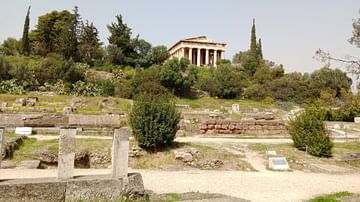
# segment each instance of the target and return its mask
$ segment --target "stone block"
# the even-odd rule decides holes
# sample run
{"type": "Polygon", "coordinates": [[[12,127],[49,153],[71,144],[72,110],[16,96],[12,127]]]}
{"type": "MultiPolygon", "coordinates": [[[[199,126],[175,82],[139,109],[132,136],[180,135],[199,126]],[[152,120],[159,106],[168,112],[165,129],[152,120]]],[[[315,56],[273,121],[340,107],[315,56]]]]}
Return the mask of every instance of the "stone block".
{"type": "Polygon", "coordinates": [[[18,165],[17,169],[35,169],[39,168],[40,164],[40,160],[24,160],[26,161],[21,161],[19,167],[18,165]]]}
{"type": "Polygon", "coordinates": [[[120,115],[113,114],[111,115],[88,115],[70,114],[69,116],[68,114],[69,120],[69,126],[80,127],[105,128],[103,127],[117,128],[122,126],[124,124],[122,123],[120,115]]]}
{"type": "Polygon", "coordinates": [[[128,162],[129,142],[129,138],[131,134],[131,130],[128,127],[124,127],[119,129],[114,129],[113,143],[112,150],[112,175],[114,179],[120,178],[122,177],[126,177],[128,173],[128,162]]]}
{"type": "Polygon", "coordinates": [[[354,117],[354,122],[360,124],[360,117],[354,117]]]}
{"type": "Polygon", "coordinates": [[[58,160],[58,178],[61,179],[68,179],[73,177],[74,173],[75,150],[76,134],[76,128],[64,128],[60,129],[59,151],[58,160]]]}

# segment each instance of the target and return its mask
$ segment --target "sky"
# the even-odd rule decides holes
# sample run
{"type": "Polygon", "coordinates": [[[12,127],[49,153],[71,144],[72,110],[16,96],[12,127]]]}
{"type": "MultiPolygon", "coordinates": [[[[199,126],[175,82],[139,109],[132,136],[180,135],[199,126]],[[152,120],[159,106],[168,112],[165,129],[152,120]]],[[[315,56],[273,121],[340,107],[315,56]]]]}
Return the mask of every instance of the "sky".
{"type": "Polygon", "coordinates": [[[330,53],[334,56],[343,57],[347,55],[360,56],[360,49],[346,42],[352,35],[352,20],[359,17],[360,4],[359,0],[266,0],[150,0],[104,0],[100,1],[78,0],[0,0],[0,42],[9,37],[21,38],[27,7],[31,4],[31,29],[35,28],[38,17],[53,10],[71,10],[78,5],[82,19],[91,21],[98,28],[101,41],[107,44],[108,31],[106,26],[115,21],[115,16],[121,14],[125,23],[132,28],[133,36],[137,35],[154,45],[165,45],[169,47],[181,39],[196,36],[204,35],[218,42],[223,42],[227,43],[225,57],[230,60],[236,52],[248,50],[250,43],[250,32],[253,18],[257,19],[256,24],[257,37],[262,39],[262,44],[264,57],[278,64],[283,64],[286,72],[311,72],[322,67],[322,63],[313,58],[316,50],[321,49],[330,53]]]}

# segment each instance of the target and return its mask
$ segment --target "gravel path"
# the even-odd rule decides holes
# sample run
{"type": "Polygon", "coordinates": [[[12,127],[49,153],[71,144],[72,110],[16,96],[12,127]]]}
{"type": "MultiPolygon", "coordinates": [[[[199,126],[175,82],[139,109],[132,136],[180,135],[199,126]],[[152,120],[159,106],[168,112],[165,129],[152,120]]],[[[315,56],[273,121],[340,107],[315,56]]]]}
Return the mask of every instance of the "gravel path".
{"type": "MultiPolygon", "coordinates": [[[[251,172],[229,171],[205,171],[201,170],[181,171],[170,171],[130,170],[133,172],[141,172],[146,189],[150,189],[157,193],[167,193],[171,192],[180,193],[195,191],[199,191],[205,193],[218,193],[246,199],[253,201],[289,201],[293,202],[308,199],[316,195],[328,193],[332,192],[347,191],[358,193],[360,192],[360,173],[341,175],[306,173],[297,171],[293,172],[251,172]]],[[[0,171],[0,179],[28,178],[45,177],[56,177],[56,170],[28,170],[4,169],[0,171]]],[[[110,169],[75,169],[75,175],[104,174],[110,173],[110,169]]]]}

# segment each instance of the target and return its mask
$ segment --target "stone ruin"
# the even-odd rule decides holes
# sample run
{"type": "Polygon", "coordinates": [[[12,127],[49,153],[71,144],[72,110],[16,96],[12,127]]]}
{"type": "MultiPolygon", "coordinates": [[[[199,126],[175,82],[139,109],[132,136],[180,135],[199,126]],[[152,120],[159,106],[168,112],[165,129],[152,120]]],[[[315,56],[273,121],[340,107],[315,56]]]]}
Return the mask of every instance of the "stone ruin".
{"type": "MultiPolygon", "coordinates": [[[[99,199],[114,200],[122,196],[133,197],[144,196],[145,192],[141,175],[138,173],[128,173],[128,158],[130,129],[121,127],[122,123],[119,116],[114,115],[100,116],[96,116],[86,119],[82,119],[81,115],[57,118],[63,121],[54,125],[60,126],[58,162],[57,174],[57,178],[46,178],[7,180],[0,181],[0,199],[7,201],[65,201],[88,200],[101,200],[99,199]],[[110,127],[114,129],[112,152],[112,171],[110,175],[92,176],[74,176],[74,167],[76,140],[77,127],[94,127],[103,126],[110,127]]],[[[39,125],[34,122],[29,122],[26,118],[19,120],[12,119],[14,123],[6,122],[1,122],[0,135],[0,157],[4,141],[4,127],[29,125],[28,126],[39,125]]],[[[10,117],[4,116],[0,116],[0,120],[5,120],[10,117]]],[[[0,167],[2,162],[0,158],[0,167]]]]}
{"type": "Polygon", "coordinates": [[[206,134],[245,134],[268,135],[282,135],[287,134],[285,123],[281,121],[273,120],[261,120],[241,121],[237,121],[215,120],[210,120],[202,123],[200,129],[201,133],[206,134]]]}

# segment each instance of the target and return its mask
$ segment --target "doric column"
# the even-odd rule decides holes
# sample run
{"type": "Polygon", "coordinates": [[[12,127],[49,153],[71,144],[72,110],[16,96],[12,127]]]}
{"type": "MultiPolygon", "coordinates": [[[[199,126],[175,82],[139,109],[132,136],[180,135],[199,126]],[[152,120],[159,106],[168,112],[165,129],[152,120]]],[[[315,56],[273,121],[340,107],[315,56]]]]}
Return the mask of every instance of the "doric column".
{"type": "Polygon", "coordinates": [[[217,59],[217,50],[214,50],[214,54],[213,61],[214,67],[216,67],[217,59]]]}
{"type": "Polygon", "coordinates": [[[223,60],[224,58],[224,51],[221,51],[220,59],[223,60]]]}
{"type": "Polygon", "coordinates": [[[189,50],[189,56],[190,64],[193,64],[192,57],[192,47],[190,47],[189,50]]]}
{"type": "Polygon", "coordinates": [[[209,64],[209,49],[206,49],[205,63],[205,66],[208,66],[209,64]]]}
{"type": "Polygon", "coordinates": [[[181,48],[180,54],[181,53],[180,57],[183,58],[185,57],[185,48],[181,48]]]}
{"type": "Polygon", "coordinates": [[[200,54],[200,48],[197,48],[197,66],[200,66],[200,59],[201,61],[200,54]]]}

